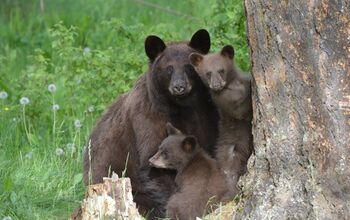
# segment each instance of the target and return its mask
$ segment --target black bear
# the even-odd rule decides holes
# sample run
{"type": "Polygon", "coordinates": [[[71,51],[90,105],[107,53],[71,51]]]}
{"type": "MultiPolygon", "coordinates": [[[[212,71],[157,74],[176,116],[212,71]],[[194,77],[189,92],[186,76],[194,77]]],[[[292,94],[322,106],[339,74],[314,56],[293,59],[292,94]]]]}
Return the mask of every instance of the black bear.
{"type": "Polygon", "coordinates": [[[150,165],[158,168],[173,169],[177,171],[175,179],[176,187],[176,191],[170,198],[166,207],[168,216],[172,219],[187,220],[193,220],[197,217],[201,217],[220,202],[227,202],[238,190],[231,191],[225,178],[224,173],[220,170],[216,160],[210,157],[198,144],[195,137],[191,135],[185,135],[179,130],[167,122],[166,129],[169,136],[163,140],[156,154],[149,160],[150,165]]]}
{"type": "Polygon", "coordinates": [[[108,175],[109,171],[115,171],[120,177],[125,169],[126,176],[130,177],[135,197],[134,199],[143,214],[151,212],[148,218],[162,217],[165,213],[165,205],[174,188],[174,182],[175,172],[166,170],[151,168],[148,162],[149,158],[157,152],[159,144],[167,136],[164,127],[166,123],[170,122],[183,131],[196,137],[205,150],[214,155],[215,142],[218,134],[218,113],[215,106],[212,102],[208,90],[203,84],[190,62],[189,55],[194,52],[205,54],[210,50],[210,36],[206,30],[202,29],[195,33],[189,41],[164,43],[158,36],[148,36],[145,41],[145,51],[150,61],[148,71],[140,77],[130,91],[120,96],[116,102],[112,104],[97,123],[90,136],[89,144],[84,157],[84,178],[85,184],[90,184],[102,182],[102,178],[108,175]]]}
{"type": "Polygon", "coordinates": [[[247,161],[253,150],[252,123],[251,125],[252,113],[251,84],[251,77],[244,74],[237,70],[233,62],[234,54],[234,48],[230,45],[226,45],[219,53],[209,54],[204,56],[195,52],[189,56],[192,64],[204,83],[210,90],[212,99],[218,108],[220,114],[219,135],[217,142],[217,152],[216,156],[221,168],[225,173],[232,187],[235,189],[239,176],[243,174],[246,170],[247,161]]]}

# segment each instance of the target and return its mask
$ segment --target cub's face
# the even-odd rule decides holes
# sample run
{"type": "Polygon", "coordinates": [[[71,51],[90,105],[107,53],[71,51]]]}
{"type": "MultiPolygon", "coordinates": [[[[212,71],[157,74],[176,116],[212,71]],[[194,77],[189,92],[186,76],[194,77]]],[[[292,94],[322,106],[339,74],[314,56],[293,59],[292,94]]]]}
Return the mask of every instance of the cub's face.
{"type": "Polygon", "coordinates": [[[227,83],[228,79],[228,72],[232,70],[233,66],[234,49],[231,45],[227,45],[222,49],[220,53],[211,54],[204,56],[200,54],[196,53],[192,53],[190,56],[190,61],[193,66],[200,77],[204,84],[214,92],[218,92],[222,91],[225,87],[227,83]]]}
{"type": "Polygon", "coordinates": [[[152,82],[159,92],[167,95],[174,100],[178,101],[191,95],[196,89],[196,84],[201,83],[192,65],[190,64],[189,55],[194,52],[199,52],[202,54],[206,54],[210,48],[210,37],[208,31],[201,29],[194,34],[189,42],[170,43],[166,45],[158,36],[147,36],[145,43],[145,51],[150,60],[151,78],[152,82]]]}
{"type": "Polygon", "coordinates": [[[178,170],[186,166],[192,158],[195,152],[196,147],[197,143],[195,138],[192,136],[187,136],[183,134],[179,130],[175,128],[169,123],[165,126],[167,126],[167,132],[169,136],[163,140],[156,154],[149,159],[150,166],[158,168],[173,169],[178,170]]]}

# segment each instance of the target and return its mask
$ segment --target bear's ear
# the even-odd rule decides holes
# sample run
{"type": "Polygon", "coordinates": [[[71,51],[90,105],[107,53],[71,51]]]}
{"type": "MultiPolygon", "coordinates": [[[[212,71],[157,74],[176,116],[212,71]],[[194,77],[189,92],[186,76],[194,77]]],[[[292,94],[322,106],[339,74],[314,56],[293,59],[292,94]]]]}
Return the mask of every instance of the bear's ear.
{"type": "Polygon", "coordinates": [[[207,30],[203,29],[200,29],[193,35],[190,41],[189,46],[195,49],[204,54],[206,54],[209,52],[211,44],[210,40],[210,36],[207,30]]]}
{"type": "Polygon", "coordinates": [[[201,54],[197,53],[191,53],[189,57],[191,65],[195,66],[195,67],[199,65],[202,61],[203,60],[203,56],[201,54]]]}
{"type": "Polygon", "coordinates": [[[196,149],[197,142],[196,138],[193,136],[187,136],[183,139],[182,144],[182,149],[186,152],[191,152],[196,149]]]}
{"type": "Polygon", "coordinates": [[[232,45],[227,45],[223,47],[221,51],[221,55],[224,56],[229,57],[227,58],[233,59],[234,55],[234,49],[232,45]]]}
{"type": "Polygon", "coordinates": [[[166,47],[165,42],[164,44],[163,40],[156,36],[152,35],[151,35],[147,37],[145,41],[145,50],[146,54],[152,63],[158,55],[162,52],[163,52],[166,47]]]}
{"type": "Polygon", "coordinates": [[[170,135],[178,135],[182,134],[182,132],[176,128],[169,122],[166,123],[166,129],[168,137],[170,135]]]}

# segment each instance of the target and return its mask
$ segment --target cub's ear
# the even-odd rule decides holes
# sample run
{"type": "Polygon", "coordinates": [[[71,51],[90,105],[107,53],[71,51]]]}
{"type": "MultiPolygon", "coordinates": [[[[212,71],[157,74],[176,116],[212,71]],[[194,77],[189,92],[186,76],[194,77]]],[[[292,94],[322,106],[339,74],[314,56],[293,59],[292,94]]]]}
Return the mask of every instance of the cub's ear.
{"type": "Polygon", "coordinates": [[[223,47],[221,51],[221,55],[224,56],[229,57],[227,58],[233,59],[234,55],[234,49],[232,45],[227,45],[223,47]]]}
{"type": "Polygon", "coordinates": [[[197,142],[196,138],[193,136],[187,136],[183,139],[182,144],[182,149],[186,152],[191,152],[196,149],[197,142]]]}
{"type": "Polygon", "coordinates": [[[202,62],[203,58],[204,57],[200,54],[198,53],[191,53],[189,57],[191,65],[196,66],[197,66],[202,62]]]}
{"type": "Polygon", "coordinates": [[[166,125],[166,129],[168,137],[170,135],[179,135],[183,133],[178,129],[173,126],[170,122],[167,122],[166,125]]]}
{"type": "Polygon", "coordinates": [[[163,40],[156,36],[152,35],[151,35],[147,37],[145,41],[145,50],[146,54],[152,63],[158,55],[162,52],[163,52],[166,47],[165,42],[164,44],[163,40]]]}
{"type": "Polygon", "coordinates": [[[209,52],[211,44],[210,40],[210,36],[207,30],[203,29],[200,29],[193,35],[190,41],[189,46],[195,49],[204,54],[206,54],[209,52]]]}

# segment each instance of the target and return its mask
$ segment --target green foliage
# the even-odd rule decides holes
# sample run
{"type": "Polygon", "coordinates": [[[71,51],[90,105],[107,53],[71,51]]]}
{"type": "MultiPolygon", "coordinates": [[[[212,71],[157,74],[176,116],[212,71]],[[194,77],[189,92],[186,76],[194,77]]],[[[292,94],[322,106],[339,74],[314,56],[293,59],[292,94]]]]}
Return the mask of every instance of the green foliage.
{"type": "Polygon", "coordinates": [[[155,0],[150,2],[157,5],[157,8],[134,1],[122,0],[106,0],[102,2],[91,0],[44,0],[45,6],[41,11],[38,0],[3,0],[0,9],[0,92],[5,91],[9,97],[0,101],[0,217],[10,216],[14,219],[61,219],[67,217],[83,198],[84,187],[82,181],[82,156],[88,136],[95,121],[110,103],[119,95],[129,90],[139,75],[146,71],[148,63],[143,47],[144,38],[150,34],[155,34],[166,40],[178,40],[189,39],[198,28],[209,28],[213,42],[212,51],[217,51],[226,44],[233,44],[236,51],[236,61],[243,70],[249,69],[249,64],[245,32],[243,6],[241,1],[216,0],[204,1],[167,1],[155,0]],[[29,97],[29,103],[24,106],[19,103],[20,97],[29,97]],[[53,92],[48,91],[48,84],[54,84],[57,89],[53,92]],[[59,105],[59,110],[53,110],[53,105],[59,105]]]}
{"type": "Polygon", "coordinates": [[[242,0],[217,0],[213,8],[212,13],[208,20],[209,28],[213,41],[213,46],[216,50],[220,50],[224,45],[229,44],[233,45],[235,49],[235,61],[243,70],[247,71],[250,67],[249,53],[247,53],[248,49],[245,30],[246,27],[244,9],[242,0]]]}

